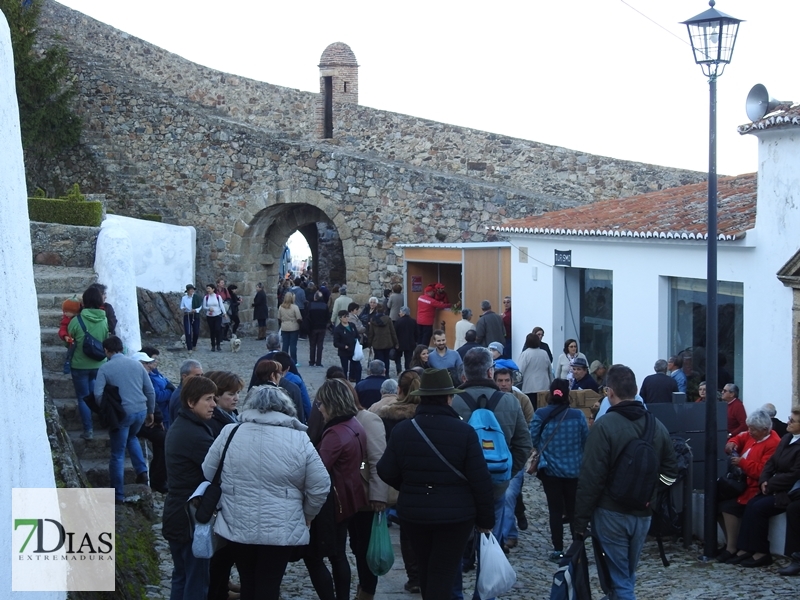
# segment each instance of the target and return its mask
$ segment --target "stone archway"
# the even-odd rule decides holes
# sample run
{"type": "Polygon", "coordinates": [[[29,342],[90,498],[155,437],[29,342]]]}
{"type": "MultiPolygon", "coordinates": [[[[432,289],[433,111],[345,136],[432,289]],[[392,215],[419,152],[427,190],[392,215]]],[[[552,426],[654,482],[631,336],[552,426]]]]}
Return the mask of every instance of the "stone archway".
{"type": "Polygon", "coordinates": [[[359,293],[361,285],[358,280],[363,279],[367,289],[367,278],[357,277],[358,271],[354,258],[352,232],[337,207],[320,193],[309,190],[281,190],[276,195],[277,202],[255,214],[242,236],[241,257],[247,294],[254,295],[256,282],[263,282],[269,301],[270,315],[275,311],[275,293],[279,275],[279,262],[285,243],[294,232],[300,231],[308,240],[312,253],[315,282],[327,281],[330,285],[347,282],[351,293],[359,293]]]}

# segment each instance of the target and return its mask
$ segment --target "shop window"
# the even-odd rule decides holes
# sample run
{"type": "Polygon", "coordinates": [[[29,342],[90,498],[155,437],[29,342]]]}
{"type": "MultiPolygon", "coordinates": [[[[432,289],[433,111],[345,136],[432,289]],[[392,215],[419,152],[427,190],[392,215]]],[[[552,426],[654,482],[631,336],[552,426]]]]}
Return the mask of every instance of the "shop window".
{"type": "MultiPolygon", "coordinates": [[[[669,346],[670,356],[682,353],[691,355],[692,368],[701,380],[705,380],[707,363],[706,348],[706,279],[671,278],[669,300],[669,346]]],[[[734,382],[742,389],[743,321],[743,283],[718,281],[718,338],[719,364],[718,383],[719,387],[730,381],[734,382]]]]}

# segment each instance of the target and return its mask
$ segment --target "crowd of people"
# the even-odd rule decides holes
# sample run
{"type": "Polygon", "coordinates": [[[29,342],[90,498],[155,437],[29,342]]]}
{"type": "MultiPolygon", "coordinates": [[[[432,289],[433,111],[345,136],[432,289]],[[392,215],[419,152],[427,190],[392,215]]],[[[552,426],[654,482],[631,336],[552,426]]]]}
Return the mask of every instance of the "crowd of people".
{"type": "MultiPolygon", "coordinates": [[[[573,338],[554,357],[539,326],[526,336],[520,356],[511,360],[511,299],[506,297],[502,316],[485,300],[476,324],[465,308],[450,349],[445,331],[415,322],[397,284],[382,300],[372,296],[363,307],[348,297],[346,285],[315,288],[298,281],[280,288],[278,334],[257,330],[268,351],[255,362],[249,384],[234,372],[205,370],[191,357],[181,365],[177,386],[158,371],[158,349],[146,347],[128,357],[114,331],[115,319],[99,285],[64,306],[63,337],[87,440],[93,438],[92,409],[109,424],[111,447],[109,474],[117,502],[124,503],[123,460],[127,449],[138,481],[165,493],[162,531],[173,557],[171,599],[278,598],[288,562],[303,561],[314,589],[321,600],[349,600],[354,577],[358,600],[372,600],[380,583],[367,561],[373,515],[389,511],[400,528],[400,546],[407,578],[405,589],[428,599],[463,598],[462,573],[481,564],[475,558],[479,537],[491,532],[507,554],[513,551],[528,524],[521,490],[526,472],[535,473],[545,493],[552,546],[541,557],[557,563],[565,556],[565,525],[573,541],[591,535],[605,552],[613,598],[635,598],[636,565],[651,522],[650,509],[619,492],[619,461],[633,442],[647,439],[656,470],[645,474],[651,496],[678,477],[675,454],[667,429],[647,411],[647,404],[671,401],[671,394],[689,385],[679,355],[658,361],[639,387],[629,367],[588,361],[573,338]],[[209,560],[192,552],[193,516],[188,499],[218,472],[222,494],[214,530],[224,543],[209,560]],[[330,331],[340,364],[330,366],[313,400],[298,370],[297,341],[302,334],[309,338],[309,366],[322,367],[323,340],[330,331]],[[592,390],[604,398],[589,414],[570,405],[571,391],[592,390]],[[491,444],[501,457],[491,456],[479,422],[488,411],[498,432],[491,444]],[[148,466],[136,437],[149,439],[154,455],[148,466]],[[103,356],[93,355],[86,338],[100,342],[103,356]],[[356,564],[355,578],[347,558],[348,542],[356,564]],[[230,582],[233,565],[239,573],[239,587],[230,582]]],[[[717,560],[750,568],[771,564],[767,521],[772,515],[787,512],[786,554],[793,560],[780,574],[800,575],[800,502],[793,489],[800,476],[800,408],[782,425],[770,404],[746,416],[734,382],[724,381],[721,397],[728,405],[730,439],[724,448],[744,487],[720,498],[719,515],[727,541],[717,560]]],[[[225,330],[221,318],[240,297],[221,279],[198,301],[190,284],[183,299],[187,350],[196,347],[195,321],[202,312],[209,321],[212,352],[227,334],[236,335],[238,316],[225,330]]],[[[429,286],[423,305],[448,304],[443,287],[429,286]]],[[[704,382],[697,382],[698,399],[706,396],[704,382]]]]}

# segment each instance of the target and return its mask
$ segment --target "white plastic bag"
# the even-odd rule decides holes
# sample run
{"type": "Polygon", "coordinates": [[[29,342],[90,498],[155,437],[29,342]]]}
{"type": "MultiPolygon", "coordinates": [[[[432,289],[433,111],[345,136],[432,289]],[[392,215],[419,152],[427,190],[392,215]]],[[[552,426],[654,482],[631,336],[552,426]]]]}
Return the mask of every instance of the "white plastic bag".
{"type": "Polygon", "coordinates": [[[476,587],[477,593],[482,600],[496,597],[511,590],[516,581],[516,574],[499,544],[492,533],[480,534],[479,561],[479,572],[476,587]]]}
{"type": "Polygon", "coordinates": [[[215,519],[212,520],[204,524],[197,523],[194,530],[194,534],[192,542],[192,552],[195,558],[211,559],[216,549],[215,536],[213,531],[213,527],[215,519]]]}
{"type": "Polygon", "coordinates": [[[353,356],[352,360],[357,362],[362,360],[364,356],[362,346],[360,342],[356,339],[353,356]]]}

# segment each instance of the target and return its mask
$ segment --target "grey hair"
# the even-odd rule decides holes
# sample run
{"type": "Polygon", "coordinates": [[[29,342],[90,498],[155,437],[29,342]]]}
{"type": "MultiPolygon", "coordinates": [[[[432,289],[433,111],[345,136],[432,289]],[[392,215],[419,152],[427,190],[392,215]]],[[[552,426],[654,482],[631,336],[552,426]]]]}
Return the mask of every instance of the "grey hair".
{"type": "Polygon", "coordinates": [[[191,371],[197,368],[203,369],[201,363],[196,360],[190,359],[184,362],[180,367],[179,373],[182,378],[189,375],[191,371]]]}
{"type": "Polygon", "coordinates": [[[663,359],[658,359],[654,365],[654,371],[657,373],[661,373],[666,374],[667,369],[668,365],[667,361],[663,359]]]}
{"type": "Polygon", "coordinates": [[[384,374],[386,370],[385,363],[380,360],[374,360],[369,363],[368,367],[368,371],[369,375],[374,375],[378,376],[384,374]]]}
{"type": "Polygon", "coordinates": [[[463,309],[461,312],[462,319],[470,320],[471,319],[473,314],[472,310],[467,308],[468,309],[463,309]]]}
{"type": "Polygon", "coordinates": [[[378,302],[378,298],[374,296],[371,296],[368,301],[369,303],[373,302],[373,301],[377,303],[378,302]]]}
{"type": "Polygon", "coordinates": [[[347,292],[347,287],[345,284],[341,284],[343,285],[340,285],[340,294],[343,295],[347,292]]]}
{"type": "Polygon", "coordinates": [[[381,395],[397,394],[399,388],[397,382],[393,379],[388,379],[382,383],[380,390],[381,395]]]}
{"type": "Polygon", "coordinates": [[[736,384],[732,383],[728,383],[727,385],[732,393],[734,394],[734,396],[738,398],[740,393],[739,387],[736,384]]]}
{"type": "Polygon", "coordinates": [[[481,309],[485,311],[491,309],[491,303],[487,300],[483,300],[481,303],[481,309]]]}
{"type": "Polygon", "coordinates": [[[278,412],[285,414],[291,417],[296,417],[296,410],[291,399],[282,389],[272,385],[262,385],[251,388],[247,395],[242,410],[255,410],[263,414],[269,411],[278,412]]]}
{"type": "Polygon", "coordinates": [[[407,306],[403,306],[399,309],[399,313],[405,314],[406,315],[410,315],[410,308],[407,306]]]}
{"type": "Polygon", "coordinates": [[[761,408],[752,412],[746,419],[746,423],[749,427],[753,427],[755,429],[770,431],[772,428],[772,422],[771,418],[767,412],[761,408]]]}
{"type": "Polygon", "coordinates": [[[489,377],[488,372],[493,364],[493,357],[489,349],[482,347],[476,347],[469,350],[463,358],[463,363],[464,373],[467,381],[485,379],[489,377]]]}
{"type": "Polygon", "coordinates": [[[777,413],[777,411],[775,407],[772,403],[767,403],[758,410],[762,410],[767,413],[767,415],[771,418],[772,418],[776,417],[777,413]]]}
{"type": "Polygon", "coordinates": [[[281,346],[281,341],[279,335],[275,333],[272,333],[267,336],[266,341],[266,345],[268,350],[280,350],[281,346]]]}

